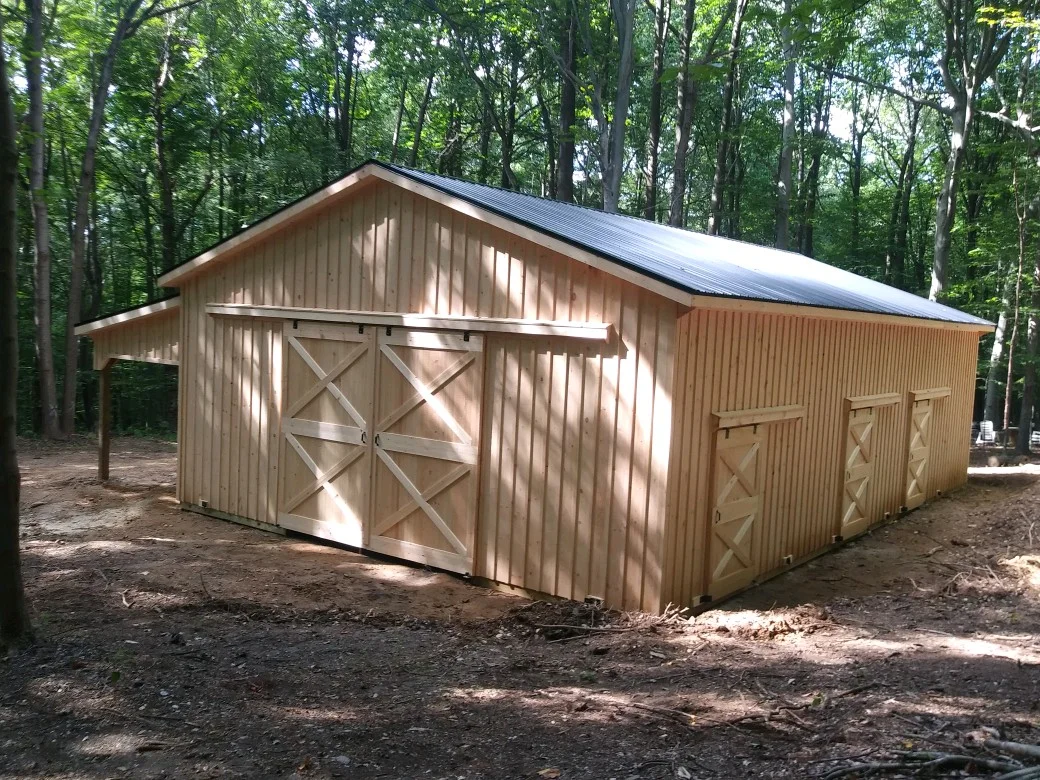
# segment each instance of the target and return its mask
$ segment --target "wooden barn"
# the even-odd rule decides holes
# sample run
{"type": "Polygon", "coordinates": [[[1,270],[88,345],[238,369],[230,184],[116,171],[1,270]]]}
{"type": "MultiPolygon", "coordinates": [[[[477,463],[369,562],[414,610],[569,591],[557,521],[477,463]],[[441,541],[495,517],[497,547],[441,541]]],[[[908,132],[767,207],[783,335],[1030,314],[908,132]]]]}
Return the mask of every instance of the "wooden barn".
{"type": "MultiPolygon", "coordinates": [[[[978,338],[992,326],[984,320],[793,254],[370,161],[354,171],[169,271],[158,281],[179,296],[79,326],[92,340],[104,390],[114,360],[148,360],[179,365],[179,499],[185,508],[271,530],[296,532],[530,591],[650,611],[720,598],[772,575],[966,481],[978,338]]],[[[107,472],[107,423],[103,421],[101,466],[107,472]]]]}

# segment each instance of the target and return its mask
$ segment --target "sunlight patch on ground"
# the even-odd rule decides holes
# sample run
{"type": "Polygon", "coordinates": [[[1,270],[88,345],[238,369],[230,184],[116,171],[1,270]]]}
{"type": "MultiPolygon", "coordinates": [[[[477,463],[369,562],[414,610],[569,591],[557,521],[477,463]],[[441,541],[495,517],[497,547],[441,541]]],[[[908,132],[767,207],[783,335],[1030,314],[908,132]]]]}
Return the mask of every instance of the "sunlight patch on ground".
{"type": "Polygon", "coordinates": [[[322,545],[306,542],[293,541],[284,543],[282,546],[286,549],[293,552],[311,554],[334,555],[341,555],[345,552],[350,552],[330,545],[322,545]]]}
{"type": "Polygon", "coordinates": [[[125,754],[136,754],[140,747],[148,741],[140,736],[122,732],[114,733],[90,735],[68,746],[70,750],[89,756],[100,757],[107,757],[125,754]]]}
{"type": "Polygon", "coordinates": [[[120,552],[129,552],[138,546],[134,542],[114,541],[92,541],[87,543],[73,544],[57,544],[50,542],[46,542],[29,546],[35,555],[57,560],[73,558],[87,551],[120,552]]]}
{"type": "Polygon", "coordinates": [[[1040,463],[1027,463],[1023,464],[1010,466],[970,466],[968,469],[969,476],[990,475],[1003,475],[1008,476],[1018,474],[1040,474],[1040,463]]]}
{"type": "Polygon", "coordinates": [[[1003,560],[1001,563],[1006,566],[1015,570],[1023,583],[1028,584],[1032,589],[1040,590],[1040,555],[1022,555],[1012,558],[1003,560]]]}
{"type": "Polygon", "coordinates": [[[135,505],[123,506],[72,513],[67,512],[67,508],[57,505],[53,507],[41,507],[36,511],[27,513],[24,519],[26,527],[35,526],[38,534],[75,535],[82,535],[95,532],[100,528],[119,528],[140,518],[146,507],[146,502],[138,501],[135,505]]]}

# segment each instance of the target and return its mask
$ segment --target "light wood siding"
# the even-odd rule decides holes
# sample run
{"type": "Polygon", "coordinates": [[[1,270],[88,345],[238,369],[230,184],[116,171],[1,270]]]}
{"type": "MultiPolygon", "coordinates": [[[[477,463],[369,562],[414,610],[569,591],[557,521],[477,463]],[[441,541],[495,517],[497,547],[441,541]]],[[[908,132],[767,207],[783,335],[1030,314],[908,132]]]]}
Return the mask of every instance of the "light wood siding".
{"type": "Polygon", "coordinates": [[[620,336],[614,345],[598,345],[576,340],[486,335],[476,574],[516,586],[578,599],[592,594],[614,607],[660,610],[665,535],[665,498],[670,450],[673,359],[677,304],[385,182],[375,182],[303,221],[187,280],[182,291],[181,500],[272,524],[276,523],[282,351],[281,322],[206,315],[206,303],[227,303],[613,323],[620,336]]]}
{"type": "Polygon", "coordinates": [[[94,341],[94,370],[100,370],[110,359],[117,359],[177,365],[179,361],[180,308],[172,308],[152,315],[92,332],[88,334],[94,341]]]}
{"type": "Polygon", "coordinates": [[[950,386],[950,397],[934,400],[928,494],[960,486],[966,479],[978,336],[975,332],[742,312],[693,310],[679,318],[670,485],[665,599],[689,605],[708,592],[705,549],[710,537],[713,445],[717,422],[712,413],[791,405],[805,405],[805,418],[761,424],[758,429],[764,438],[759,464],[762,480],[762,515],[754,544],[758,579],[783,567],[785,555],[797,561],[830,544],[839,531],[845,473],[849,405],[847,398],[898,392],[900,403],[882,397],[875,409],[873,485],[865,504],[872,524],[898,512],[905,502],[909,417],[913,391],[950,386]]]}

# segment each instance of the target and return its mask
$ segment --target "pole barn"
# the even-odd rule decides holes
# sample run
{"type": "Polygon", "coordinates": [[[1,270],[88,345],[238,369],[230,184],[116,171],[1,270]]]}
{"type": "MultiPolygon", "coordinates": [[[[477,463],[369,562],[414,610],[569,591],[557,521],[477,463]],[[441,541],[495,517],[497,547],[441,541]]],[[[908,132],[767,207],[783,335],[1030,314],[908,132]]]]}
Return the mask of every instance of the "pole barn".
{"type": "MultiPolygon", "coordinates": [[[[293,531],[534,592],[656,612],[669,603],[692,606],[738,592],[966,481],[978,339],[993,326],[984,320],[798,255],[370,161],[354,171],[167,272],[158,281],[179,297],[81,325],[77,331],[95,340],[95,368],[105,371],[114,359],[149,360],[179,365],[178,498],[184,508],[274,531],[293,531]]],[[[103,425],[101,467],[107,471],[107,432],[103,425]]]]}

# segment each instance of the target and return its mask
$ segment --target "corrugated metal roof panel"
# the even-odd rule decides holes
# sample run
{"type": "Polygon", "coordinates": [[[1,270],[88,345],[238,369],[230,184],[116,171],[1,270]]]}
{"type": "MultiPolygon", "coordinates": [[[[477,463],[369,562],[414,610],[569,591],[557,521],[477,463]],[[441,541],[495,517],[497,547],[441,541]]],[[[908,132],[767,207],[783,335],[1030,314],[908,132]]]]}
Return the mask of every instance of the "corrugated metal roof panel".
{"type": "Polygon", "coordinates": [[[624,215],[610,213],[415,170],[379,163],[395,172],[492,211],[692,294],[719,296],[988,326],[988,321],[798,254],[702,234],[624,215]]]}

